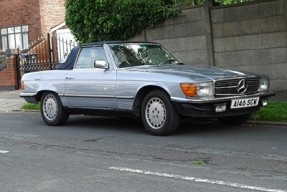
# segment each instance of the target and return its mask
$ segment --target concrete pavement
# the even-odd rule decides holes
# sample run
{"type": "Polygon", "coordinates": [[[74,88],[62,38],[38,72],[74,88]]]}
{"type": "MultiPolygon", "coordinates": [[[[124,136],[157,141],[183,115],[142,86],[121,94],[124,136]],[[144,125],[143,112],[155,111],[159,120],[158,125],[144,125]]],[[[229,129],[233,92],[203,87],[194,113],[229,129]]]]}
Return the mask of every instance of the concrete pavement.
{"type": "Polygon", "coordinates": [[[15,91],[0,91],[0,112],[9,112],[14,111],[21,110],[21,106],[25,103],[25,100],[19,97],[21,90],[17,90],[15,91]]]}
{"type": "MultiPolygon", "coordinates": [[[[25,100],[24,99],[19,97],[19,95],[21,92],[21,90],[17,90],[13,91],[0,91],[0,112],[9,112],[14,111],[21,110],[21,106],[25,103],[25,100]]],[[[270,100],[277,101],[287,101],[287,92],[278,92],[277,91],[276,96],[270,98],[270,100]]]]}

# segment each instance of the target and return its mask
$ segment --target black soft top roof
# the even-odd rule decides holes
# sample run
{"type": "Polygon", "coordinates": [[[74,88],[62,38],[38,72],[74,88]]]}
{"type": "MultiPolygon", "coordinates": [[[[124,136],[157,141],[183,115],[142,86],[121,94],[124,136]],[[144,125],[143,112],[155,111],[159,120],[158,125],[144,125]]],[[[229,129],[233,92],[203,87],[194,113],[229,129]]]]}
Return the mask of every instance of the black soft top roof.
{"type": "Polygon", "coordinates": [[[66,62],[60,63],[56,66],[56,69],[61,70],[69,70],[73,69],[74,64],[79,51],[80,47],[74,47],[69,54],[66,60],[64,61],[66,62]]]}
{"type": "Polygon", "coordinates": [[[136,41],[138,42],[132,41],[98,41],[100,42],[96,42],[83,44],[79,46],[73,48],[69,54],[67,58],[64,63],[58,63],[60,64],[56,65],[56,69],[61,70],[69,70],[73,69],[74,64],[77,56],[80,49],[80,47],[100,46],[102,46],[104,44],[114,44],[135,43],[152,43],[157,44],[159,43],[151,42],[144,42],[136,41]]]}

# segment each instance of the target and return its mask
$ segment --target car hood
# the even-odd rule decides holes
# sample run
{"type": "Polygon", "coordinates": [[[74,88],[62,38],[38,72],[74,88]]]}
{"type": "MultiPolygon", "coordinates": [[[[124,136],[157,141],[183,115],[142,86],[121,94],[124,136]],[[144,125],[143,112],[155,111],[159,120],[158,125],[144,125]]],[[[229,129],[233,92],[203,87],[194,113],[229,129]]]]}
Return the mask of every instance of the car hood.
{"type": "Polygon", "coordinates": [[[142,72],[149,73],[154,73],[179,76],[191,78],[197,80],[202,79],[207,80],[205,79],[214,80],[230,78],[237,78],[251,76],[256,76],[255,74],[251,73],[241,72],[233,70],[214,67],[203,66],[187,65],[168,65],[156,66],[146,65],[144,66],[140,66],[125,68],[125,70],[130,71],[142,72]]]}

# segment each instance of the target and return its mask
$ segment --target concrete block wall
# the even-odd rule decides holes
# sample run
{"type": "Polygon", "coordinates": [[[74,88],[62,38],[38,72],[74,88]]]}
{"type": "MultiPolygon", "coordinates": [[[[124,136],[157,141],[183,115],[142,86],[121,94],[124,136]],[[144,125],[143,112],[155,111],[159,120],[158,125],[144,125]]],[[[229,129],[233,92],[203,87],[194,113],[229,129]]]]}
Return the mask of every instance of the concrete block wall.
{"type": "Polygon", "coordinates": [[[161,43],[182,60],[185,64],[207,65],[253,72],[267,75],[271,81],[271,90],[276,91],[287,91],[287,0],[258,0],[258,1],[230,6],[213,6],[210,2],[201,7],[195,7],[183,10],[181,15],[176,18],[170,19],[163,23],[145,31],[130,40],[151,41],[155,41],[161,43]]]}
{"type": "Polygon", "coordinates": [[[155,41],[160,43],[168,49],[173,52],[173,54],[179,58],[182,62],[190,64],[208,64],[207,52],[206,31],[205,27],[206,23],[203,6],[202,7],[194,8],[183,10],[180,16],[176,18],[168,20],[163,23],[152,28],[146,30],[137,36],[130,40],[138,40],[155,41]]]}
{"type": "Polygon", "coordinates": [[[212,8],[211,11],[212,29],[213,33],[214,55],[216,66],[240,70],[245,71],[249,71],[267,75],[271,80],[271,89],[277,91],[287,91],[287,43],[286,0],[274,0],[272,1],[263,1],[244,5],[221,8],[212,8]]]}

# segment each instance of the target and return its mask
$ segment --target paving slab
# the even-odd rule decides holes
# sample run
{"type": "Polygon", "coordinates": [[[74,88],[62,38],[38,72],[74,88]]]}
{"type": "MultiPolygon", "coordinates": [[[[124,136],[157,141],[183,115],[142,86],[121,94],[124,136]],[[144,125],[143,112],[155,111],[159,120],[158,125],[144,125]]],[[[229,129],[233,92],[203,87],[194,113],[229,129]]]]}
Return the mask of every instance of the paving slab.
{"type": "Polygon", "coordinates": [[[20,92],[22,92],[19,90],[15,90],[17,91],[1,91],[0,94],[0,112],[9,112],[17,110],[20,110],[22,105],[25,103],[25,100],[19,97],[20,92]]]}

